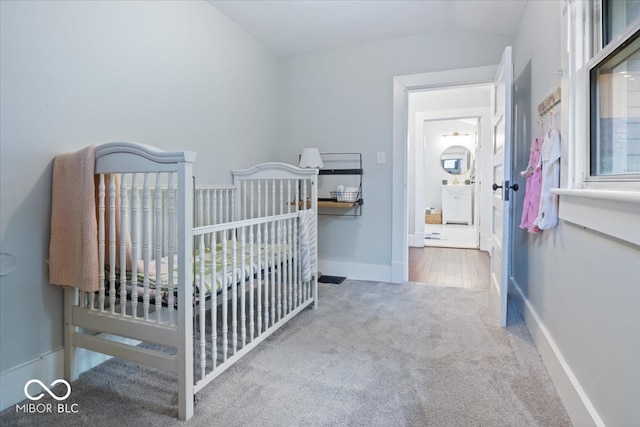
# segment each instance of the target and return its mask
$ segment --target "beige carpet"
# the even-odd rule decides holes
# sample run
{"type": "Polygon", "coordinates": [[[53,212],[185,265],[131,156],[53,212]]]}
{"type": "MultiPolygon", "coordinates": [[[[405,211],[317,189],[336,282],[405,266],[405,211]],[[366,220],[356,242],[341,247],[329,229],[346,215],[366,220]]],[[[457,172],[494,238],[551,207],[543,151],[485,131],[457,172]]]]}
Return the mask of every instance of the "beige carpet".
{"type": "MultiPolygon", "coordinates": [[[[304,311],[200,392],[196,397],[195,416],[185,424],[176,419],[176,379],[173,375],[119,360],[111,360],[84,374],[73,384],[68,403],[77,403],[78,414],[16,414],[14,406],[0,413],[0,425],[5,426],[171,426],[175,425],[232,426],[512,426],[571,426],[570,422],[527,331],[520,319],[514,316],[506,329],[498,327],[488,291],[409,284],[403,285],[346,280],[342,285],[320,284],[320,309],[304,311]]],[[[47,395],[41,402],[54,402],[47,395]]]]}

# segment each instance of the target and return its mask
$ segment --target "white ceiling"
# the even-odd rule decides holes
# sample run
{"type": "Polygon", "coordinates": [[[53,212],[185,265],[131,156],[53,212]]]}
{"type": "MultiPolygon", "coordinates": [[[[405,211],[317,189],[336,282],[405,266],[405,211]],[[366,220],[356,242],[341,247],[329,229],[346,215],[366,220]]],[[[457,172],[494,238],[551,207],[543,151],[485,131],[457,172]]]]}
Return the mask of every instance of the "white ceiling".
{"type": "Polygon", "coordinates": [[[351,0],[209,0],[210,3],[278,54],[283,56],[334,48],[392,38],[421,34],[449,29],[459,29],[510,37],[514,36],[524,9],[528,0],[351,0]]]}

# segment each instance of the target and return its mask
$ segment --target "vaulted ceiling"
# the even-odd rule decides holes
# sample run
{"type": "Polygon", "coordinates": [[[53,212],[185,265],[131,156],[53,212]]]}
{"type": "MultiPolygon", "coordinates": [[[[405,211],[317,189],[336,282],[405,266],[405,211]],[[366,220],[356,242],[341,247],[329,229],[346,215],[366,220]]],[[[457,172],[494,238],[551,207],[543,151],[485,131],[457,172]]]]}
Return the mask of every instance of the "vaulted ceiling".
{"type": "Polygon", "coordinates": [[[528,0],[357,0],[208,0],[211,4],[278,54],[283,56],[334,48],[392,38],[456,29],[511,37],[515,34],[528,0]]]}

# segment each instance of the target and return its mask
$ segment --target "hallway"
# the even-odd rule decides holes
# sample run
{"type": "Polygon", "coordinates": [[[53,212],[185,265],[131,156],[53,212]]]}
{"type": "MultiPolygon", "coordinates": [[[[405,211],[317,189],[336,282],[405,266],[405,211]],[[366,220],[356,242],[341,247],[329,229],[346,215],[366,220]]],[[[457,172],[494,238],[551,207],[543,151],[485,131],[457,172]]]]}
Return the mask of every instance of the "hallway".
{"type": "Polygon", "coordinates": [[[461,249],[434,247],[415,248],[411,247],[409,251],[409,282],[417,282],[435,285],[473,289],[489,289],[490,281],[490,258],[487,252],[483,252],[475,249],[461,249]]]}

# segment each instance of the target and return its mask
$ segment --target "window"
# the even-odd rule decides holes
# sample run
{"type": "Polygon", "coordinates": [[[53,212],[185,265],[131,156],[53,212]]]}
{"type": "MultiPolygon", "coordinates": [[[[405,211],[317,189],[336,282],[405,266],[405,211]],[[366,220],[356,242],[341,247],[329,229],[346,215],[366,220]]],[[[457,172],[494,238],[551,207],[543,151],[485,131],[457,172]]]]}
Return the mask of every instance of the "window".
{"type": "Polygon", "coordinates": [[[562,164],[566,174],[561,180],[561,188],[550,190],[560,198],[560,219],[640,247],[639,210],[640,196],[640,0],[569,0],[564,3],[563,14],[565,18],[562,37],[567,49],[562,59],[563,75],[563,118],[562,133],[566,162],[562,164]]]}
{"type": "Polygon", "coordinates": [[[589,68],[590,106],[589,120],[590,124],[589,177],[630,178],[640,177],[640,19],[640,0],[603,0],[600,8],[598,2],[594,3],[595,23],[601,22],[600,26],[594,25],[594,40],[602,40],[602,46],[595,42],[595,52],[589,68]],[[598,10],[602,10],[601,16],[597,16],[598,10]]]}
{"type": "Polygon", "coordinates": [[[605,0],[603,6],[603,13],[602,22],[603,30],[603,40],[605,45],[613,41],[616,37],[624,32],[628,26],[632,24],[635,19],[640,15],[640,1],[636,0],[605,0]]]}

